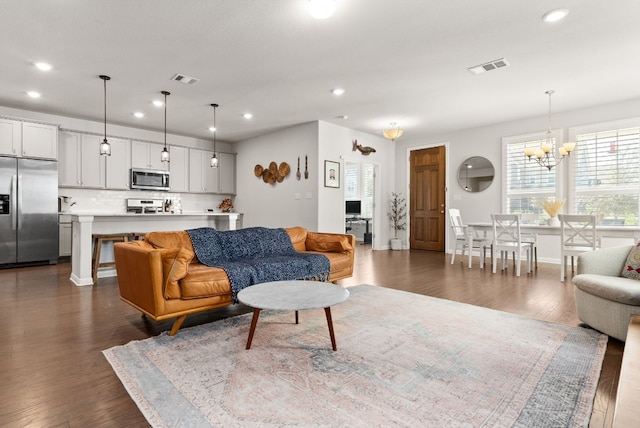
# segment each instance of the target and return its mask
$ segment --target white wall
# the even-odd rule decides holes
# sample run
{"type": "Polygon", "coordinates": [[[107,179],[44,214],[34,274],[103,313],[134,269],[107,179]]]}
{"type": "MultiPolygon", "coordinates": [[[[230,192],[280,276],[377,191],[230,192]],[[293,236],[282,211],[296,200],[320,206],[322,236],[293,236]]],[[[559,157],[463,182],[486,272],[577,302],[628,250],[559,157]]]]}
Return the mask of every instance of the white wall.
{"type": "Polygon", "coordinates": [[[237,152],[237,196],[235,200],[236,210],[244,214],[243,226],[286,227],[301,226],[314,231],[318,230],[318,138],[318,122],[310,122],[237,143],[234,147],[237,152]],[[267,168],[272,161],[279,165],[283,162],[287,162],[291,169],[289,176],[279,183],[272,185],[265,183],[254,175],[254,167],[258,164],[267,168]],[[305,157],[308,157],[309,179],[304,179],[305,157]],[[296,179],[298,156],[300,160],[301,180],[296,179]]]}
{"type": "Polygon", "coordinates": [[[387,211],[391,191],[395,188],[395,173],[394,169],[396,152],[395,143],[382,137],[357,131],[344,127],[320,121],[319,127],[318,151],[319,155],[317,168],[320,172],[318,186],[318,200],[320,208],[318,215],[318,230],[325,232],[344,233],[345,227],[344,180],[344,164],[345,160],[370,163],[376,165],[379,176],[377,180],[380,186],[376,187],[376,207],[373,224],[373,249],[388,249],[391,232],[387,218],[387,211]],[[324,160],[340,162],[341,166],[341,180],[339,189],[324,187],[324,160]],[[355,138],[360,145],[374,148],[377,152],[364,156],[358,151],[354,151],[352,142],[355,138]]]}
{"type": "MultiPolygon", "coordinates": [[[[541,116],[437,135],[421,141],[411,139],[410,132],[405,132],[405,136],[396,142],[396,190],[408,194],[409,186],[409,175],[408,153],[410,149],[432,145],[448,144],[447,157],[447,208],[459,208],[465,223],[482,222],[490,222],[490,213],[502,212],[502,137],[521,135],[545,131],[547,126],[547,115],[541,116]],[[468,193],[459,187],[456,177],[458,166],[470,156],[484,156],[492,162],[496,171],[494,182],[487,190],[479,193],[468,193]]],[[[564,112],[552,112],[552,127],[563,131],[566,139],[569,127],[617,120],[640,116],[640,99],[639,99],[564,112]]],[[[539,254],[544,254],[544,250],[539,250],[539,254]]]]}

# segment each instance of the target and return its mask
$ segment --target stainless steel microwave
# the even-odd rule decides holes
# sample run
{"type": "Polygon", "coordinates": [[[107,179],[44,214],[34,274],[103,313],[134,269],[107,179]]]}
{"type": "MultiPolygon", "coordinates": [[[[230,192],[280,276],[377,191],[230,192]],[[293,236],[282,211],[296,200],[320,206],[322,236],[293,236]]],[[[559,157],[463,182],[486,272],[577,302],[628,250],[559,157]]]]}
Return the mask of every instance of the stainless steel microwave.
{"type": "Polygon", "coordinates": [[[131,189],[154,190],[169,191],[170,187],[169,172],[161,170],[154,170],[131,168],[131,189]]]}

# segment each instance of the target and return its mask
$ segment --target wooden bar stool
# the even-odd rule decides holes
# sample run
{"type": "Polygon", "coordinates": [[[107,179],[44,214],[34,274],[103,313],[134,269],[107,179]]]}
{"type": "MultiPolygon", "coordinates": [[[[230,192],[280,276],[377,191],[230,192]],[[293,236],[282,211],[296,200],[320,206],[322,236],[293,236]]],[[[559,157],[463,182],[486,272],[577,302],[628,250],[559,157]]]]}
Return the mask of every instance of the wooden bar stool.
{"type": "Polygon", "coordinates": [[[144,238],[147,233],[148,232],[133,232],[129,234],[129,239],[127,240],[131,241],[144,240],[144,238]]]}
{"type": "Polygon", "coordinates": [[[115,261],[107,262],[101,262],[100,260],[102,245],[106,242],[128,242],[130,234],[128,233],[117,233],[115,234],[93,234],[92,237],[94,244],[92,262],[92,271],[93,283],[96,284],[98,279],[98,271],[100,267],[106,267],[115,266],[115,261]]]}

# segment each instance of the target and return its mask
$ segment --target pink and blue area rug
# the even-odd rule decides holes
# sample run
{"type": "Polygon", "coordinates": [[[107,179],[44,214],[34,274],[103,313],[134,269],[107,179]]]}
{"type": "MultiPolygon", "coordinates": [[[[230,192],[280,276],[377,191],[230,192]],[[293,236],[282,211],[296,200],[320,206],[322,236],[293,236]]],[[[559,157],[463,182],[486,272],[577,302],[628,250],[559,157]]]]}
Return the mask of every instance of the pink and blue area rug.
{"type": "Polygon", "coordinates": [[[300,324],[294,324],[294,313],[262,311],[250,351],[245,349],[251,313],[183,330],[173,337],[162,335],[105,350],[104,354],[149,423],[155,427],[369,427],[373,426],[442,427],[587,427],[608,337],[591,330],[543,322],[493,310],[369,285],[350,288],[351,298],[332,309],[338,352],[332,352],[324,310],[300,312],[300,324]]]}

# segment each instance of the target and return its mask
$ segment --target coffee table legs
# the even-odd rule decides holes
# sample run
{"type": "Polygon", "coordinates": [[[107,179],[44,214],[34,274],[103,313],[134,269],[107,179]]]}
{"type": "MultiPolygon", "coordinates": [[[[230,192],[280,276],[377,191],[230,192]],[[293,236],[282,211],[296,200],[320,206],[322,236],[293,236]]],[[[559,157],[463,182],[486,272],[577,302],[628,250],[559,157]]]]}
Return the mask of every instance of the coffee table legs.
{"type": "Polygon", "coordinates": [[[246,346],[246,350],[250,349],[255,330],[259,316],[261,309],[258,308],[254,308],[253,312],[253,316],[250,328],[250,330],[246,346]]]}
{"type": "MultiPolygon", "coordinates": [[[[248,351],[251,347],[252,340],[254,335],[261,309],[257,308],[254,308],[253,313],[249,334],[246,346],[246,348],[248,351]]],[[[330,307],[324,308],[327,320],[332,346],[333,351],[337,351],[336,341],[334,332],[330,307]]],[[[298,311],[295,311],[296,324],[298,324],[298,311]]]]}
{"type": "Polygon", "coordinates": [[[329,329],[332,346],[333,351],[337,351],[337,347],[336,342],[333,326],[331,314],[330,307],[325,307],[327,308],[324,308],[326,316],[329,329]]]}

